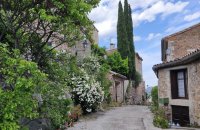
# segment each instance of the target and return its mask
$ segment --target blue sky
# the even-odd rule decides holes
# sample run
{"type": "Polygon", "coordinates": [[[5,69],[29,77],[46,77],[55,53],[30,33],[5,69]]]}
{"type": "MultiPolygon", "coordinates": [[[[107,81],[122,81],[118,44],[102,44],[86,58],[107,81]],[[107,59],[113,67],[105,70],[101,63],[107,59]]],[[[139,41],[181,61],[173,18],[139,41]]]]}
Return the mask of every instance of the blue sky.
{"type": "MultiPolygon", "coordinates": [[[[134,29],[134,42],[136,50],[140,55],[143,59],[143,75],[146,85],[153,86],[157,85],[157,79],[151,67],[155,64],[161,63],[161,57],[160,44],[161,38],[178,31],[198,23],[200,22],[200,0],[128,0],[132,8],[132,14],[134,29]]],[[[116,35],[116,29],[118,10],[118,4],[119,0],[101,0],[99,6],[92,11],[89,16],[95,23],[95,25],[99,31],[99,45],[103,47],[104,46],[109,48],[110,40],[116,44],[117,44],[116,35]]]]}

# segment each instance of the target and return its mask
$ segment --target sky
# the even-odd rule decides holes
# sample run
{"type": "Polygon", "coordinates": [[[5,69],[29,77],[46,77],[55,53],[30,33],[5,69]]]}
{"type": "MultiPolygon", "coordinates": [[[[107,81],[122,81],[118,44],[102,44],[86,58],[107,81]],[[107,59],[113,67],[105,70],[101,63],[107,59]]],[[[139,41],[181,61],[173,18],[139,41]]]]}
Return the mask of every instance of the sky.
{"type": "MultiPolygon", "coordinates": [[[[157,78],[155,74],[152,69],[153,65],[161,63],[161,39],[164,37],[169,35],[200,22],[200,0],[128,0],[128,1],[132,8],[132,16],[134,29],[134,41],[135,49],[143,59],[143,76],[146,86],[153,86],[157,85],[157,78]]],[[[99,46],[109,48],[111,40],[117,47],[117,36],[116,32],[118,12],[118,6],[119,0],[101,0],[101,1],[98,7],[92,10],[93,11],[89,14],[89,18],[94,21],[94,24],[99,31],[99,46]]],[[[121,0],[123,4],[125,0],[121,0]]]]}

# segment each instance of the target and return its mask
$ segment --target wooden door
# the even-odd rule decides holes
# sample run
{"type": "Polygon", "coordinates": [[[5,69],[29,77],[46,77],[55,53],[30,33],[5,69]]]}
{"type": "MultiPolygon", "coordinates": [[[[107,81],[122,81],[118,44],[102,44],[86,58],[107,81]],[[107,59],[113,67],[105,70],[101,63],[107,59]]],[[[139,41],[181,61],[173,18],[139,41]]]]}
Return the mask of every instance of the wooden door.
{"type": "Polygon", "coordinates": [[[189,112],[189,107],[185,106],[172,106],[172,119],[175,124],[179,123],[181,127],[182,126],[189,126],[190,125],[189,112]]]}

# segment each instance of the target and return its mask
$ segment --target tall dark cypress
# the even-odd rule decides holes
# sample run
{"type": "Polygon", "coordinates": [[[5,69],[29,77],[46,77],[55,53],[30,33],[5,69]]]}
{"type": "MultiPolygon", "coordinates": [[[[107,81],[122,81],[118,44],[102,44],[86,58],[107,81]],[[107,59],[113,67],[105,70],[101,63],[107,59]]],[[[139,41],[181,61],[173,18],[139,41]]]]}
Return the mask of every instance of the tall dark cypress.
{"type": "Polygon", "coordinates": [[[127,58],[128,54],[127,51],[128,53],[127,46],[128,41],[127,38],[127,34],[125,25],[124,14],[122,4],[120,0],[118,10],[118,15],[117,30],[117,42],[118,40],[117,47],[118,51],[121,55],[123,59],[127,58]]]}
{"type": "Polygon", "coordinates": [[[129,28],[128,35],[127,33],[129,42],[130,53],[129,60],[130,58],[130,63],[129,67],[131,67],[130,72],[130,78],[133,80],[135,80],[136,73],[135,62],[135,50],[133,36],[133,26],[132,15],[132,11],[130,5],[129,6],[129,12],[128,17],[129,15],[128,19],[129,23],[128,21],[129,28]]]}
{"type": "Polygon", "coordinates": [[[135,52],[133,40],[133,30],[132,17],[131,13],[132,14],[131,8],[129,4],[128,5],[128,0],[125,0],[124,3],[124,13],[125,23],[127,35],[128,43],[127,42],[127,47],[129,51],[128,55],[129,63],[129,78],[133,80],[135,79],[135,72],[136,74],[135,65],[135,52]]]}

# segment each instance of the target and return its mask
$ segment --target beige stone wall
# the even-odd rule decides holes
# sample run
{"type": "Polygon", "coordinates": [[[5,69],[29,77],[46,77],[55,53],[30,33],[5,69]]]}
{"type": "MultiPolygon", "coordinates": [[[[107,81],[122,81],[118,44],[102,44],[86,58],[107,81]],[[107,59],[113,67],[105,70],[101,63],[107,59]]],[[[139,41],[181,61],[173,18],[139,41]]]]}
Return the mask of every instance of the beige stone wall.
{"type": "MultiPolygon", "coordinates": [[[[91,46],[93,43],[92,43],[88,40],[87,39],[87,44],[86,49],[83,45],[84,40],[80,40],[82,41],[77,41],[75,45],[71,47],[68,47],[67,43],[59,46],[56,49],[56,50],[65,52],[65,51],[69,52],[73,55],[77,55],[78,60],[82,60],[82,59],[91,55],[91,46]]],[[[99,42],[98,31],[95,27],[92,33],[92,41],[93,39],[94,44],[98,44],[99,42]]],[[[56,39],[52,39],[53,43],[53,46],[56,46],[56,39]]]]}
{"type": "Polygon", "coordinates": [[[94,41],[94,44],[99,44],[98,29],[97,31],[96,27],[93,32],[92,37],[94,41]]]}
{"type": "Polygon", "coordinates": [[[143,74],[142,73],[142,60],[139,56],[138,58],[138,55],[135,55],[135,63],[136,71],[140,73],[142,77],[143,74]]]}
{"type": "Polygon", "coordinates": [[[123,102],[125,97],[124,94],[124,82],[125,80],[119,77],[115,76],[114,75],[110,73],[108,76],[109,80],[113,83],[112,84],[110,87],[110,91],[112,99],[112,101],[116,101],[120,103],[121,103],[123,102]],[[116,98],[117,95],[117,100],[116,98]]]}
{"type": "Polygon", "coordinates": [[[198,48],[200,48],[200,25],[197,26],[187,31],[185,31],[181,33],[174,36],[172,36],[166,39],[168,41],[168,45],[168,46],[172,46],[170,45],[169,44],[172,43],[173,43],[172,48],[173,48],[172,51],[172,58],[169,58],[173,60],[174,59],[179,58],[184,56],[190,52],[198,48]]]}
{"type": "MultiPolygon", "coordinates": [[[[169,108],[171,105],[188,106],[189,106],[190,122],[193,123],[197,122],[200,126],[200,61],[184,66],[169,68],[171,69],[165,69],[159,70],[158,75],[159,80],[158,83],[158,92],[159,98],[169,98],[169,108]],[[187,68],[188,74],[188,91],[189,99],[172,99],[171,96],[171,91],[170,74],[170,70],[177,69],[184,69],[182,68],[187,68]]],[[[162,105],[161,103],[160,105],[162,105]]]]}
{"type": "Polygon", "coordinates": [[[190,114],[191,118],[192,123],[193,122],[197,122],[200,126],[200,59],[198,62],[191,64],[193,65],[188,66],[189,71],[188,76],[189,77],[190,77],[188,81],[189,87],[189,92],[190,106],[191,106],[190,110],[191,116],[190,114]]]}

